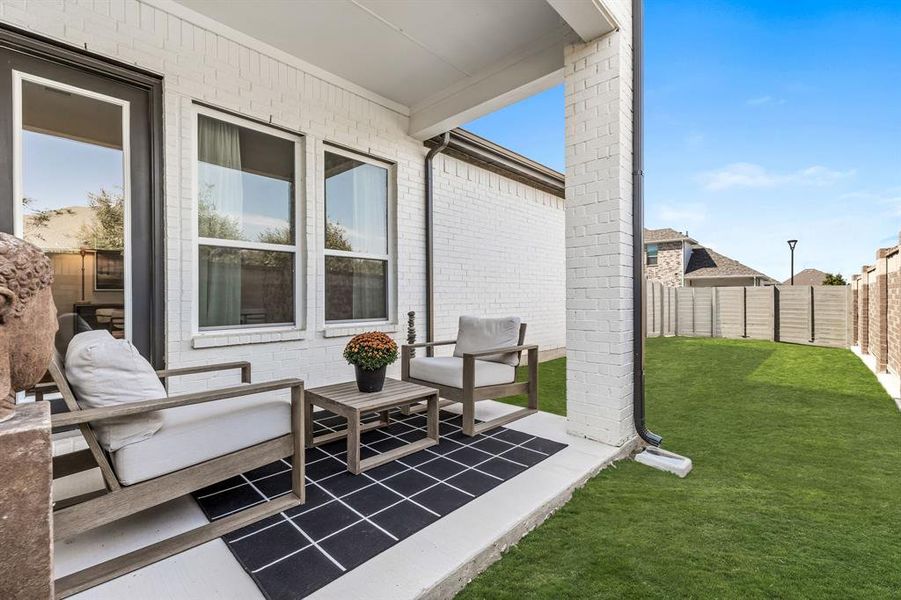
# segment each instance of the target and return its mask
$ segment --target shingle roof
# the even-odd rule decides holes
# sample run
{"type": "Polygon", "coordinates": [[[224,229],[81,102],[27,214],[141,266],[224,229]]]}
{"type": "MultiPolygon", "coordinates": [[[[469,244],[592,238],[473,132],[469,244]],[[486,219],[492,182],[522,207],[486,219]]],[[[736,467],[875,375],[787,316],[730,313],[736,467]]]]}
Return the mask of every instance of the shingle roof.
{"type": "Polygon", "coordinates": [[[652,229],[645,228],[644,237],[645,244],[652,243],[656,243],[674,241],[687,241],[690,243],[697,243],[697,241],[680,232],[670,228],[652,229]]]}
{"type": "MultiPolygon", "coordinates": [[[[826,275],[826,273],[816,269],[805,269],[795,274],[794,279],[795,285],[806,285],[817,286],[822,285],[826,275]]],[[[791,277],[783,282],[785,284],[791,284],[791,277]]]]}
{"type": "Polygon", "coordinates": [[[770,277],[735,260],[706,247],[694,246],[688,266],[685,272],[685,278],[712,277],[759,277],[774,282],[770,277]]]}

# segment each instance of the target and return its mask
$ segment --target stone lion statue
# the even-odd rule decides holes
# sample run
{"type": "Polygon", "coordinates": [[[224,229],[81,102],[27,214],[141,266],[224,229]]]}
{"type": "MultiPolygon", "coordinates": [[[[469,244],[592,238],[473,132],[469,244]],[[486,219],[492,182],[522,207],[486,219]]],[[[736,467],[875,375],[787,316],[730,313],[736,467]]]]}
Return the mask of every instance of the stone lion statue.
{"type": "Polygon", "coordinates": [[[53,276],[51,261],[43,252],[30,243],[5,233],[0,233],[0,421],[11,418],[14,413],[16,392],[27,389],[38,383],[46,371],[53,353],[55,335],[58,327],[55,306],[51,291],[53,276]]]}

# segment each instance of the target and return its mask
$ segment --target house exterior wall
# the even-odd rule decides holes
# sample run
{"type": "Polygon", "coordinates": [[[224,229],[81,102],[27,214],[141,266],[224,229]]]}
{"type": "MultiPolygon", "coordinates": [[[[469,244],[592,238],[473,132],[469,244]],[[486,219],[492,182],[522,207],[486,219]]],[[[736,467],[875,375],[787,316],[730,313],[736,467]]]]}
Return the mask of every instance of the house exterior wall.
{"type": "Polygon", "coordinates": [[[679,241],[675,242],[668,242],[656,243],[658,251],[656,265],[646,265],[646,275],[648,279],[658,281],[668,287],[678,287],[682,285],[682,276],[684,272],[683,251],[683,242],[679,241]]]}
{"type": "MultiPolygon", "coordinates": [[[[407,310],[425,315],[424,145],[406,134],[409,118],[357,91],[316,76],[262,44],[256,45],[217,26],[214,32],[178,9],[179,15],[136,0],[106,2],[0,2],[0,21],[163,75],[166,359],[170,368],[244,359],[253,363],[255,381],[301,376],[309,387],[352,378],[352,370],[341,357],[349,335],[378,328],[403,341],[407,310]],[[198,256],[193,224],[194,205],[193,172],[196,154],[194,138],[194,101],[200,101],[303,134],[302,207],[304,222],[299,256],[303,270],[303,327],[276,328],[250,333],[235,330],[204,336],[194,331],[194,269],[198,256]],[[324,183],[323,153],[326,140],[394,162],[396,173],[396,309],[389,326],[325,326],[323,301],[324,183]]],[[[540,265],[562,264],[563,245],[561,207],[509,180],[469,167],[452,173],[443,170],[436,178],[442,192],[436,222],[440,235],[436,276],[442,332],[449,327],[443,311],[487,312],[499,315],[520,311],[530,323],[530,340],[560,344],[563,307],[558,291],[524,293],[513,285],[517,275],[532,276],[534,268],[509,267],[512,259],[527,263],[529,243],[539,239],[549,252],[553,244],[547,222],[558,240],[557,259],[545,257],[540,265]],[[473,209],[483,181],[487,181],[480,219],[490,210],[492,222],[518,232],[518,241],[509,235],[480,238],[480,245],[456,244],[453,259],[443,244],[453,244],[468,217],[454,211],[473,209]],[[482,265],[477,279],[463,279],[462,271],[486,256],[507,261],[505,265],[482,265]],[[501,271],[510,293],[501,298],[500,285],[473,289],[501,271]],[[441,278],[457,273],[464,290],[452,290],[441,278]],[[519,209],[519,215],[486,206],[491,200],[502,203],[504,210],[519,209]],[[451,202],[457,189],[465,204],[451,202]],[[497,238],[503,249],[493,246],[497,238]]],[[[218,374],[172,381],[174,392],[236,382],[236,374],[218,374]]],[[[546,278],[540,289],[549,291],[551,278],[546,278]]],[[[424,340],[424,321],[416,327],[424,340]]]]}
{"type": "Polygon", "coordinates": [[[435,339],[452,339],[456,336],[458,315],[519,316],[528,324],[527,339],[545,351],[565,347],[565,291],[564,200],[556,196],[447,155],[438,155],[435,160],[434,222],[435,248],[435,339]]]}
{"type": "Polygon", "coordinates": [[[566,174],[566,234],[567,412],[569,432],[614,445],[625,445],[636,438],[633,420],[633,318],[632,125],[632,88],[631,4],[623,0],[605,2],[622,28],[593,41],[569,45],[564,54],[566,174]]]}

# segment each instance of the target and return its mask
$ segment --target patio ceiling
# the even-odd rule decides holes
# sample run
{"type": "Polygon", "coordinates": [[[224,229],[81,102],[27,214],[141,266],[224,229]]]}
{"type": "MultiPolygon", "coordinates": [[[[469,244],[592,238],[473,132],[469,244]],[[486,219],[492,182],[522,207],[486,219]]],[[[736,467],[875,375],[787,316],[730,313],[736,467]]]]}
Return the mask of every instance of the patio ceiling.
{"type": "Polygon", "coordinates": [[[492,2],[477,0],[315,0],[292,2],[280,0],[176,0],[180,5],[334,75],[370,93],[366,96],[411,118],[409,134],[422,140],[453,128],[489,112],[562,82],[563,50],[566,43],[591,39],[617,28],[599,0],[500,0],[492,2]]]}

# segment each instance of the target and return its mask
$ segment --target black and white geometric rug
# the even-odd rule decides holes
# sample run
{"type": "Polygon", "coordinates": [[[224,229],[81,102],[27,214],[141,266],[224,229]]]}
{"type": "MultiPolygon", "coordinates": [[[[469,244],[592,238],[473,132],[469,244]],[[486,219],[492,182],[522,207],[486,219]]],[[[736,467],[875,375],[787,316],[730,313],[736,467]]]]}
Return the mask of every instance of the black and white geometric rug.
{"type": "MultiPolygon", "coordinates": [[[[566,447],[567,445],[502,427],[471,438],[462,434],[460,416],[441,410],[439,444],[354,476],[345,469],[346,444],[343,440],[306,450],[306,503],[222,537],[232,553],[269,600],[292,600],[304,597],[428,525],[566,447]]],[[[211,521],[288,493],[291,488],[290,461],[278,461],[196,492],[194,498],[211,521]]],[[[394,410],[389,426],[364,432],[362,458],[378,454],[424,437],[426,420],[422,415],[406,416],[394,410]]],[[[344,419],[324,411],[316,414],[314,432],[318,434],[344,428],[344,419]]]]}

